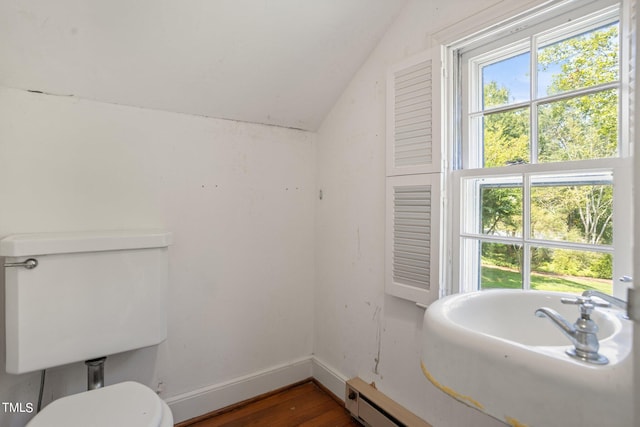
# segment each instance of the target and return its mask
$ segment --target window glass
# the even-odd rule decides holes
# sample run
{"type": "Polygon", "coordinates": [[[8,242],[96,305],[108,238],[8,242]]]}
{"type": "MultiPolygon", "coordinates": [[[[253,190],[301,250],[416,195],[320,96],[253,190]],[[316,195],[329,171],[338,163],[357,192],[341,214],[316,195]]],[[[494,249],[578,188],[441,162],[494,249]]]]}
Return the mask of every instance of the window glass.
{"type": "Polygon", "coordinates": [[[514,237],[522,236],[522,187],[496,186],[490,184],[481,186],[481,193],[482,233],[492,235],[514,237]]]}
{"type": "Polygon", "coordinates": [[[580,34],[547,44],[539,48],[537,52],[537,75],[538,79],[537,96],[541,97],[615,81],[619,79],[619,23],[615,22],[580,34]]]}
{"type": "Polygon", "coordinates": [[[611,245],[613,232],[612,224],[613,214],[613,194],[612,173],[605,174],[577,175],[538,176],[532,179],[531,198],[531,217],[530,228],[531,238],[599,245],[611,245]]]}
{"type": "Polygon", "coordinates": [[[529,107],[489,114],[483,117],[483,161],[484,167],[497,167],[523,163],[529,163],[530,156],[529,139],[530,132],[529,113],[529,107]]]}
{"type": "Polygon", "coordinates": [[[532,247],[531,252],[531,289],[565,292],[581,293],[587,290],[598,290],[608,294],[612,294],[612,254],[591,251],[538,247],[532,247]]]}
{"type": "Polygon", "coordinates": [[[483,109],[527,101],[530,99],[530,53],[526,52],[518,55],[491,63],[482,67],[483,109]]]}
{"type": "Polygon", "coordinates": [[[538,109],[539,134],[538,151],[538,162],[569,161],[613,157],[617,155],[618,135],[618,89],[612,89],[542,105],[538,109]]]}
{"type": "Polygon", "coordinates": [[[515,244],[508,244],[488,242],[483,242],[481,250],[481,270],[480,289],[504,288],[519,289],[523,288],[522,271],[522,261],[523,249],[521,245],[515,244]]]}

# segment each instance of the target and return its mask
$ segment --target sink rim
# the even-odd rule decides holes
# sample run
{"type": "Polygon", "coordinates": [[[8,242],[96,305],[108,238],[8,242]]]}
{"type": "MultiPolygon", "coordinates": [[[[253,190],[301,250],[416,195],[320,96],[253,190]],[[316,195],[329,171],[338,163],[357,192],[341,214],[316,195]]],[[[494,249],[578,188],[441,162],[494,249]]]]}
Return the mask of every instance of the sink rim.
{"type": "MultiPolygon", "coordinates": [[[[537,308],[550,307],[558,311],[572,324],[580,315],[576,306],[561,304],[560,297],[575,297],[575,294],[561,292],[514,289],[489,289],[479,291],[449,295],[433,303],[425,314],[437,321],[444,322],[461,333],[480,334],[488,338],[526,347],[564,347],[571,346],[569,341],[549,320],[535,317],[534,313],[537,308]],[[487,330],[485,318],[480,320],[486,325],[482,329],[476,317],[472,323],[469,319],[468,307],[464,305],[473,304],[481,304],[480,310],[482,315],[490,308],[487,300],[493,300],[497,298],[508,300],[492,304],[511,312],[515,311],[519,308],[517,315],[522,316],[525,321],[535,323],[535,333],[539,333],[539,329],[553,330],[554,339],[549,340],[549,344],[525,342],[526,336],[522,335],[516,339],[511,339],[503,335],[487,330]],[[530,299],[535,298],[539,302],[528,302],[528,307],[513,307],[508,304],[523,297],[530,299]]],[[[623,327],[624,314],[620,309],[599,307],[594,312],[592,317],[600,329],[598,335],[601,345],[607,341],[615,339],[616,334],[620,333],[623,327]]],[[[498,327],[503,327],[504,322],[496,322],[496,315],[488,319],[498,323],[498,327]]]]}

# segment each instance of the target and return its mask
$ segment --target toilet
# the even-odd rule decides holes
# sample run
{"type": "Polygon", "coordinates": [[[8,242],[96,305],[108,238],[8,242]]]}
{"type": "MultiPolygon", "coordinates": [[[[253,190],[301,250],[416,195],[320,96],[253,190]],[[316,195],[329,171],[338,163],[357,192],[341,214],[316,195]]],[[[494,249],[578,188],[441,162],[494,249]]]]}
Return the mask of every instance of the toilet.
{"type": "MultiPolygon", "coordinates": [[[[21,374],[76,362],[92,360],[114,354],[156,345],[166,340],[167,328],[168,248],[171,243],[171,233],[159,230],[129,230],[71,233],[46,233],[13,235],[0,240],[0,256],[5,257],[6,366],[7,373],[21,374]]],[[[126,381],[59,398],[50,403],[31,419],[27,427],[112,427],[168,427],[173,425],[173,417],[168,406],[152,389],[138,382],[126,381]]]]}

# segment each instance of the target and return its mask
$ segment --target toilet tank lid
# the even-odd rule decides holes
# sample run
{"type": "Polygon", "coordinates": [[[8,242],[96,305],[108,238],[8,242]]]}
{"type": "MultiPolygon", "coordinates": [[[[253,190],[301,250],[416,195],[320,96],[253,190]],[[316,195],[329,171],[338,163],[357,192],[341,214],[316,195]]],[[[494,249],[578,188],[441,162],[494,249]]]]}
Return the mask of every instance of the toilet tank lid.
{"type": "Polygon", "coordinates": [[[97,231],[50,233],[17,234],[8,236],[0,240],[0,256],[13,257],[54,254],[121,250],[166,247],[172,243],[172,236],[170,232],[155,229],[151,230],[113,230],[97,231]]]}

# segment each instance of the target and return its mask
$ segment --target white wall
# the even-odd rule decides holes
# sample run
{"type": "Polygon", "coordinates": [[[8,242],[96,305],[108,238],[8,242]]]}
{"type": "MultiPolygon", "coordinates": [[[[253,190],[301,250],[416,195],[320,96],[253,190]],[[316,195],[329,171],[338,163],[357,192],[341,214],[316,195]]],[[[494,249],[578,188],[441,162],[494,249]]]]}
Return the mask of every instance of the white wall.
{"type": "MultiPolygon", "coordinates": [[[[308,132],[115,105],[66,97],[59,97],[0,87],[0,238],[12,233],[78,230],[162,227],[174,232],[174,245],[170,247],[170,296],[168,340],[158,347],[109,357],[106,368],[107,384],[133,378],[154,388],[162,381],[164,398],[229,381],[309,356],[312,350],[312,295],[314,264],[315,135],[308,132]]],[[[86,388],[86,373],[83,363],[49,371],[44,402],[86,388]]],[[[36,402],[39,374],[9,375],[0,368],[0,401],[36,402]]],[[[0,426],[20,426],[26,418],[0,412],[0,426]]],[[[4,322],[0,320],[0,341],[4,347],[4,322]]]]}
{"type": "Polygon", "coordinates": [[[424,311],[414,304],[384,294],[385,106],[386,73],[389,66],[430,47],[434,35],[461,33],[473,27],[480,29],[484,23],[475,18],[480,14],[487,23],[507,16],[517,8],[521,10],[537,2],[482,0],[471,0],[450,2],[412,0],[408,4],[364,65],[355,76],[318,131],[318,149],[317,156],[318,186],[323,190],[324,200],[317,201],[316,226],[316,267],[314,356],[345,377],[359,376],[368,382],[375,381],[378,388],[437,427],[482,426],[495,426],[504,424],[450,398],[430,384],[420,370],[420,336],[424,311]]]}

